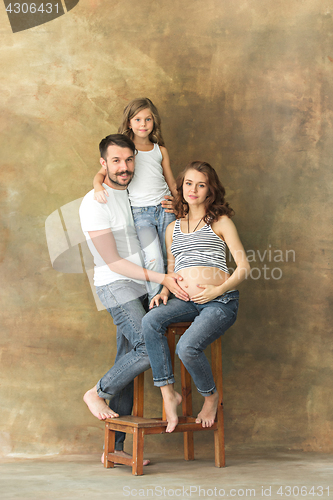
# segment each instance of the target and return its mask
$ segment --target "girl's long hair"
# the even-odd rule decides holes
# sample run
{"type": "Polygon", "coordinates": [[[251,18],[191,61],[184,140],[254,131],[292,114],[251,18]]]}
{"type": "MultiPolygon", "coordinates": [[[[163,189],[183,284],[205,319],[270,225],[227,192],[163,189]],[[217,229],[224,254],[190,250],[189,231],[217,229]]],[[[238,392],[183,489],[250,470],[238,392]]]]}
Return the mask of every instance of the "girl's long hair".
{"type": "Polygon", "coordinates": [[[162,136],[161,127],[161,119],[157,109],[149,98],[136,98],[129,103],[124,109],[123,113],[122,122],[118,130],[118,133],[126,135],[131,139],[134,140],[134,135],[133,131],[129,127],[129,123],[132,118],[139,112],[143,110],[148,108],[153,116],[154,126],[152,131],[149,136],[149,140],[154,143],[156,143],[160,146],[165,146],[164,141],[162,136]]]}
{"type": "Polygon", "coordinates": [[[189,213],[189,207],[183,196],[183,185],[186,174],[188,170],[192,169],[202,173],[206,176],[209,189],[208,195],[205,201],[206,214],[203,219],[205,223],[209,225],[218,220],[221,215],[226,215],[230,218],[234,215],[234,211],[225,200],[225,190],[219,179],[217,174],[213,167],[206,162],[194,161],[186,166],[183,172],[177,177],[177,194],[175,202],[176,218],[183,218],[189,213]]]}

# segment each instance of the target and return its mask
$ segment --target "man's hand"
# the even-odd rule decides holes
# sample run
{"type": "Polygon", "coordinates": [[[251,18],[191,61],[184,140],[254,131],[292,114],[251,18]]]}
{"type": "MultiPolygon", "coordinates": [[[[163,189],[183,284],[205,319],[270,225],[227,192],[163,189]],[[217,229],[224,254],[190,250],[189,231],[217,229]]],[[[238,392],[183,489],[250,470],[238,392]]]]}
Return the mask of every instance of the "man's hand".
{"type": "Polygon", "coordinates": [[[182,300],[187,301],[189,300],[189,297],[187,293],[178,285],[177,281],[179,281],[183,280],[182,276],[179,275],[175,273],[170,273],[172,274],[167,274],[163,280],[162,283],[172,293],[178,298],[182,300]]]}
{"type": "Polygon", "coordinates": [[[173,196],[169,195],[168,195],[164,197],[165,199],[161,201],[161,204],[167,213],[176,213],[174,212],[173,203],[174,199],[173,196]]]}

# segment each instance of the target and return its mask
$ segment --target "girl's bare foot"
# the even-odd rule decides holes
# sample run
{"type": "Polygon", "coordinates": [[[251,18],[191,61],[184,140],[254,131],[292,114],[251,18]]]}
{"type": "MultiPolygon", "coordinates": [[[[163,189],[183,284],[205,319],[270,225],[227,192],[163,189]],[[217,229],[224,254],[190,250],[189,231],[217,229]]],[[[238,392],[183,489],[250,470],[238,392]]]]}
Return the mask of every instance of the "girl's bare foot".
{"type": "Polygon", "coordinates": [[[182,402],[182,396],[173,389],[173,385],[172,384],[164,386],[160,388],[162,393],[165,411],[168,424],[166,430],[166,432],[170,433],[174,430],[178,423],[177,406],[182,402]]]}
{"type": "Polygon", "coordinates": [[[99,397],[97,391],[96,386],[90,390],[86,392],[83,398],[84,401],[87,405],[92,414],[100,420],[103,420],[107,418],[112,418],[120,416],[108,407],[108,406],[105,402],[105,400],[99,397]]]}
{"type": "Polygon", "coordinates": [[[198,415],[196,419],[196,423],[201,423],[203,427],[211,427],[214,423],[216,415],[219,396],[217,391],[213,394],[205,397],[205,400],[201,411],[198,415]]]}
{"type": "MultiPolygon", "coordinates": [[[[131,455],[127,453],[122,450],[118,450],[120,451],[115,451],[116,454],[123,457],[132,458],[132,456],[131,455]]],[[[150,464],[150,460],[146,459],[144,459],[143,462],[143,466],[146,466],[150,464]]],[[[104,463],[104,452],[101,457],[101,461],[103,465],[104,463]]],[[[120,465],[122,464],[118,464],[120,463],[115,462],[115,465],[120,465]]]]}

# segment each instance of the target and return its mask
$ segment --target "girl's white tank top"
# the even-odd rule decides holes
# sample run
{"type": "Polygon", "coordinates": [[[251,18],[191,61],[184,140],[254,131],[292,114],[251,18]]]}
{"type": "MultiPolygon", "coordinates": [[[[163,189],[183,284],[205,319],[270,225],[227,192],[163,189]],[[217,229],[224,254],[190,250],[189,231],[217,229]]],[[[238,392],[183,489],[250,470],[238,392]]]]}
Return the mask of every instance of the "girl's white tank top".
{"type": "Polygon", "coordinates": [[[154,144],[154,148],[150,151],[139,151],[135,157],[135,171],[134,176],[127,189],[128,190],[131,206],[136,207],[156,206],[161,203],[165,195],[170,195],[170,191],[163,174],[162,161],[163,157],[158,144],[154,144]]]}

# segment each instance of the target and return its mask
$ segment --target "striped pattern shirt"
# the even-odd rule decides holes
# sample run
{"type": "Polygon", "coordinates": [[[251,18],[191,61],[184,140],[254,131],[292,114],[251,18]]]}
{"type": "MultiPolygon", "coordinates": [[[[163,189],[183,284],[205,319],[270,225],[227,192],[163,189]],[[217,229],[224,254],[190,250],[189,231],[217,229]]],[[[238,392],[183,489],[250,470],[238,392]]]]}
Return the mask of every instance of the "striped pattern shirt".
{"type": "Polygon", "coordinates": [[[229,273],[226,263],[226,244],[220,237],[215,234],[210,225],[206,225],[192,233],[183,233],[180,228],[180,218],[175,223],[173,234],[173,239],[171,247],[171,251],[175,259],[175,265],[174,272],[178,272],[182,269],[192,267],[214,267],[220,269],[226,273],[229,273]]]}

